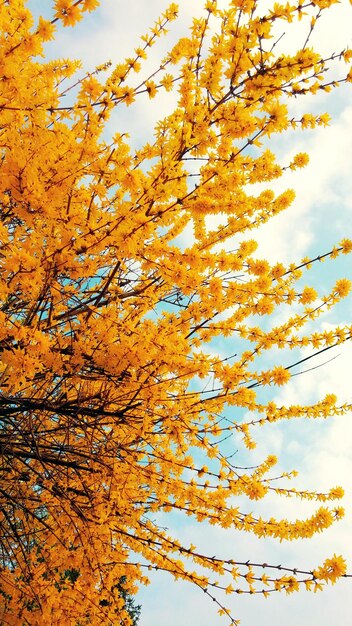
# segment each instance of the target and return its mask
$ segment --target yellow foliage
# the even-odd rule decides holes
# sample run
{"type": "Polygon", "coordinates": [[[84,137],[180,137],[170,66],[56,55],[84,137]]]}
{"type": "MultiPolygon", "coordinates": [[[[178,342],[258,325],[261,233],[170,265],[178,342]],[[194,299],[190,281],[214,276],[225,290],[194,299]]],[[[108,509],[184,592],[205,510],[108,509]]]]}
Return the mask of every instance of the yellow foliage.
{"type": "MultiPolygon", "coordinates": [[[[352,241],[345,239],[326,254],[287,267],[254,257],[256,246],[250,232],[290,205],[295,197],[291,188],[277,196],[269,188],[257,194],[250,185],[280,178],[286,170],[267,146],[271,136],[289,130],[327,125],[329,116],[309,113],[291,119],[286,99],[339,85],[323,83],[330,60],[350,60],[350,50],[324,58],[306,45],[291,56],[277,56],[270,40],[275,24],[305,19],[300,6],[274,4],[267,14],[258,14],[255,0],[233,0],[224,11],[208,0],[203,18],[193,21],[188,37],[181,38],[151,76],[139,78],[150,48],[177,16],[177,5],[171,4],[128,59],[109,70],[109,63],[77,79],[78,62],[66,59],[45,62],[43,45],[65,26],[72,26],[100,4],[97,0],[55,0],[52,19],[35,21],[22,0],[13,0],[0,5],[1,71],[0,116],[1,138],[0,199],[1,268],[0,283],[1,537],[0,589],[3,599],[0,621],[10,625],[129,624],[118,582],[123,579],[126,593],[135,593],[138,585],[148,584],[148,569],[162,570],[202,588],[218,605],[220,614],[231,617],[214,592],[267,594],[275,589],[290,593],[302,586],[317,589],[347,572],[342,557],[332,557],[313,572],[286,569],[284,577],[261,572],[267,564],[238,563],[201,554],[194,545],[183,546],[153,521],[155,512],[181,511],[197,520],[282,540],[313,536],[341,517],[343,509],[321,506],[308,520],[262,519],[233,507],[234,496],[262,499],[269,491],[323,502],[343,497],[338,487],[325,494],[271,486],[274,455],[253,468],[235,468],[221,446],[230,431],[239,435],[250,450],[256,446],[251,426],[298,417],[326,417],[348,411],[331,395],[311,406],[277,406],[273,401],[261,405],[258,393],[262,387],[288,384],[291,365],[256,361],[271,349],[298,348],[327,349],[351,338],[351,327],[310,332],[304,328],[350,292],[350,282],[343,278],[313,307],[309,306],[319,297],[315,287],[298,282],[314,262],[352,252],[352,241]],[[138,98],[156,98],[164,90],[175,93],[175,110],[157,124],[152,142],[136,150],[125,132],[109,135],[108,119],[116,106],[131,105],[138,98]],[[252,316],[269,316],[281,306],[295,304],[291,316],[275,328],[258,327],[252,316]],[[207,343],[219,337],[239,337],[237,355],[222,360],[207,343]],[[189,226],[194,235],[187,249],[179,242],[189,226]],[[239,587],[212,580],[227,573],[239,587]],[[209,569],[208,579],[196,567],[209,569]],[[225,250],[231,237],[232,252],[225,250]]],[[[315,0],[305,6],[309,24],[316,13],[328,9],[333,0],[315,0]]],[[[295,170],[308,164],[307,154],[298,152],[288,167],[295,170]]]]}

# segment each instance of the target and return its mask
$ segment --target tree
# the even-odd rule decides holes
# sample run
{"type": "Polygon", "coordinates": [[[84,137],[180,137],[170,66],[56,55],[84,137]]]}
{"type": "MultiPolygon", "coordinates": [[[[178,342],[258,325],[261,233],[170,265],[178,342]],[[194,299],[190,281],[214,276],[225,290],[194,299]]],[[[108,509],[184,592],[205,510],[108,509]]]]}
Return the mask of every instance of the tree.
{"type": "Polygon", "coordinates": [[[253,0],[232,0],[224,11],[208,0],[202,18],[194,20],[187,37],[180,38],[149,77],[137,78],[150,49],[178,14],[172,3],[130,56],[117,67],[101,66],[94,72],[74,78],[80,64],[69,59],[46,61],[39,58],[58,25],[71,26],[99,4],[96,0],[56,0],[52,19],[35,22],[22,0],[11,0],[0,5],[2,82],[0,110],[1,122],[1,331],[1,553],[0,592],[3,597],[2,624],[132,624],[127,597],[148,581],[147,570],[158,569],[195,584],[216,602],[220,613],[237,623],[221,598],[222,574],[233,580],[224,591],[269,594],[274,590],[293,592],[302,587],[317,589],[347,574],[344,557],[334,555],[313,571],[276,567],[203,554],[171,537],[154,519],[158,512],[178,511],[219,526],[285,540],[312,536],[343,516],[342,507],[323,503],[343,497],[342,489],[333,487],[329,493],[298,492],[270,472],[277,459],[271,455],[254,467],[234,467],[223,440],[232,432],[251,450],[255,445],[251,432],[263,423],[292,418],[343,415],[349,409],[330,394],[312,406],[278,406],[262,393],[287,383],[294,365],[351,338],[351,328],[309,331],[308,325],[349,293],[350,281],[340,277],[331,292],[321,296],[304,278],[314,262],[352,252],[352,242],[346,238],[331,250],[287,267],[255,257],[256,244],[249,232],[290,206],[295,194],[291,189],[277,195],[265,185],[308,162],[307,155],[299,152],[289,164],[280,164],[269,147],[272,135],[328,124],[328,115],[307,113],[297,118],[290,115],[289,100],[351,82],[351,70],[332,78],[328,70],[351,60],[352,50],[342,50],[324,58],[308,44],[318,18],[334,1],[322,0],[263,9],[253,0]],[[110,136],[109,117],[116,107],[130,106],[137,97],[155,98],[163,90],[175,92],[175,110],[157,124],[153,141],[135,149],[122,131],[110,136]],[[262,498],[270,491],[320,502],[313,517],[295,522],[257,517],[236,507],[236,497],[262,498]],[[276,53],[281,25],[302,19],[308,19],[307,37],[294,55],[276,53]],[[213,342],[217,337],[236,338],[236,355],[224,359],[214,355],[213,342]],[[292,305],[292,312],[281,325],[270,326],[271,313],[292,305]],[[194,229],[191,242],[184,245],[182,237],[187,227],[194,229]],[[219,214],[224,219],[218,227],[210,222],[219,214]],[[308,357],[300,355],[303,347],[311,350],[308,357]]]}

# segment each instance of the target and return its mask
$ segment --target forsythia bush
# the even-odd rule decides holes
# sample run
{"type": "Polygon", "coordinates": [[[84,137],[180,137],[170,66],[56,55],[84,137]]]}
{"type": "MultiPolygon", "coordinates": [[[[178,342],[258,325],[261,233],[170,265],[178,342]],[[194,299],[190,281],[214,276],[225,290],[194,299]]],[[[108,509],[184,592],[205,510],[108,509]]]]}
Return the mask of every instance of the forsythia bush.
{"type": "MultiPolygon", "coordinates": [[[[305,274],[316,260],[308,258],[286,267],[256,257],[251,231],[291,205],[295,195],[291,189],[277,195],[269,188],[250,185],[275,181],[288,168],[304,167],[309,157],[301,152],[288,164],[281,165],[269,148],[271,136],[290,130],[327,125],[328,115],[307,113],[295,119],[289,113],[289,99],[330,89],[351,80],[351,50],[338,51],[325,59],[309,45],[317,19],[335,0],[309,0],[304,4],[275,4],[269,9],[254,0],[231,0],[223,11],[211,0],[205,3],[203,17],[194,20],[187,35],[174,45],[151,76],[139,78],[149,51],[177,15],[177,5],[171,4],[128,59],[116,67],[102,66],[83,77],[75,60],[43,60],[44,44],[65,26],[72,26],[100,3],[96,0],[58,0],[52,3],[53,19],[35,22],[24,0],[3,0],[0,5],[1,67],[0,117],[1,139],[0,196],[1,269],[0,286],[1,569],[0,574],[0,623],[42,625],[131,624],[124,598],[148,581],[148,569],[162,569],[203,589],[218,605],[219,612],[236,624],[220,593],[269,593],[273,590],[317,589],[347,573],[344,559],[336,554],[312,571],[268,569],[267,564],[242,563],[200,553],[194,545],[183,545],[154,522],[156,512],[178,511],[218,526],[285,540],[312,536],[343,516],[343,508],[325,502],[343,497],[338,487],[325,494],[298,491],[284,483],[272,483],[276,457],[270,456],[253,469],[233,467],[222,440],[233,431],[251,450],[256,426],[294,417],[316,418],[345,413],[349,409],[330,394],[312,406],[281,406],[259,399],[262,387],[286,385],[290,378],[291,363],[277,361],[277,349],[321,351],[350,339],[352,328],[307,332],[308,325],[349,293],[351,283],[342,277],[328,294],[319,297],[313,286],[304,286],[305,274]],[[152,140],[138,149],[108,121],[113,109],[131,105],[136,98],[156,98],[164,90],[175,93],[174,112],[158,122],[152,140]],[[271,492],[319,501],[313,517],[294,522],[245,514],[236,505],[237,495],[257,500],[271,492]],[[300,19],[307,20],[307,39],[292,56],[276,54],[275,39],[281,28],[293,28],[300,19]],[[219,337],[235,337],[237,355],[230,359],[217,358],[209,342],[219,337]],[[283,305],[292,305],[292,314],[274,328],[263,322],[283,305]],[[332,63],[340,67],[337,81],[327,71],[332,63]],[[185,228],[193,229],[191,243],[183,244],[185,228]],[[222,574],[233,582],[224,586],[222,574]]],[[[328,261],[352,251],[352,242],[345,238],[329,251],[321,251],[328,261]]]]}

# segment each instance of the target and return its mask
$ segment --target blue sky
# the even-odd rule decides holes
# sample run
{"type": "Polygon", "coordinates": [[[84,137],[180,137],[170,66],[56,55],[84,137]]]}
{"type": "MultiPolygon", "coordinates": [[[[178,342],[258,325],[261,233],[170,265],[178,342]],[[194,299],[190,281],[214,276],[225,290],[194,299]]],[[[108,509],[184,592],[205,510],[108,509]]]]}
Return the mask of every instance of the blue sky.
{"type": "MultiPolygon", "coordinates": [[[[274,261],[288,262],[327,251],[344,236],[352,237],[352,175],[352,93],[351,88],[340,88],[329,95],[323,94],[314,100],[294,103],[296,109],[328,111],[333,119],[329,128],[280,136],[274,142],[274,149],[287,163],[295,152],[308,151],[311,163],[306,169],[291,173],[277,183],[276,188],[295,187],[297,196],[293,206],[270,222],[258,233],[259,255],[274,261]]],[[[300,471],[296,486],[325,490],[340,483],[345,489],[346,518],[323,534],[310,540],[280,545],[272,541],[261,541],[230,531],[224,531],[175,516],[163,519],[163,524],[182,539],[214,554],[238,560],[250,558],[259,561],[314,567],[333,553],[344,554],[352,571],[352,414],[346,417],[311,423],[297,420],[292,423],[274,425],[260,431],[260,438],[253,459],[263,459],[267,453],[276,454],[280,460],[279,468],[285,471],[295,468],[300,471]]],[[[137,36],[144,33],[168,4],[162,0],[135,0],[129,3],[118,0],[102,0],[101,9],[86,18],[74,29],[60,29],[57,42],[47,45],[48,53],[53,56],[80,58],[88,71],[110,58],[114,64],[129,55],[137,44],[137,36]]],[[[321,594],[300,593],[289,597],[275,593],[268,600],[240,595],[228,600],[242,626],[275,626],[283,623],[287,626],[318,624],[322,626],[349,626],[352,612],[351,581],[345,580],[321,594]]],[[[138,599],[142,604],[140,626],[155,626],[166,623],[170,626],[217,626],[228,623],[218,616],[210,600],[189,584],[174,581],[164,574],[151,575],[152,585],[140,591],[138,599]]],[[[342,402],[352,402],[351,378],[352,356],[351,346],[342,346],[334,354],[316,361],[322,363],[334,356],[338,357],[316,370],[297,376],[284,389],[276,392],[275,397],[279,403],[309,403],[334,391],[342,402]]],[[[165,94],[150,102],[145,99],[129,109],[122,107],[116,111],[110,124],[111,133],[128,130],[135,145],[148,140],[155,121],[166,114],[173,103],[172,97],[165,94]]],[[[344,45],[352,47],[350,31],[352,10],[347,0],[343,0],[321,23],[314,43],[325,50],[338,50],[344,45]]],[[[279,510],[277,501],[265,499],[260,505],[262,514],[282,516],[282,512],[292,519],[312,512],[312,504],[288,500],[279,510]]],[[[351,260],[345,257],[332,270],[326,264],[319,267],[316,279],[321,286],[332,284],[338,272],[352,279],[351,260]]],[[[172,41],[184,30],[193,13],[199,12],[202,2],[198,0],[180,0],[180,20],[170,28],[172,41]]],[[[350,299],[320,320],[323,327],[351,322],[352,304],[350,299]]],[[[151,50],[150,68],[162,57],[171,39],[165,38],[151,50]]],[[[30,0],[29,5],[38,14],[51,5],[40,0],[30,0]]],[[[283,43],[287,48],[296,44],[299,32],[295,30],[293,34],[288,32],[283,43]]]]}

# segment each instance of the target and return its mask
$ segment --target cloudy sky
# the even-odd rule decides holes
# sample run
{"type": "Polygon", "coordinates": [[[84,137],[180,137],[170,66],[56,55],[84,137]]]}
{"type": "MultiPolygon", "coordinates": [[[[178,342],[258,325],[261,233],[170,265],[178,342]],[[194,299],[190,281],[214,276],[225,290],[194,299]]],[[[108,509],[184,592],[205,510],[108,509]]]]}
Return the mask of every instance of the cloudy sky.
{"type": "MultiPolygon", "coordinates": [[[[267,453],[277,454],[283,471],[299,469],[298,486],[316,488],[322,491],[338,484],[345,488],[346,517],[337,525],[311,540],[279,545],[272,541],[259,541],[249,537],[180,519],[176,516],[163,521],[175,535],[221,557],[286,564],[295,567],[312,568],[334,553],[345,555],[352,573],[352,415],[343,418],[307,423],[297,420],[293,423],[274,425],[261,430],[255,457],[263,459],[267,453]]],[[[329,128],[282,137],[274,142],[274,149],[287,163],[295,152],[308,151],[311,163],[305,170],[289,174],[279,185],[295,188],[297,196],[293,206],[263,228],[258,237],[260,254],[271,260],[290,261],[327,251],[344,236],[351,237],[352,209],[352,89],[341,88],[330,96],[322,95],[312,103],[305,101],[305,109],[309,103],[316,110],[329,112],[332,118],[329,128]]],[[[167,5],[164,0],[102,0],[101,8],[73,29],[60,30],[58,41],[48,46],[48,55],[81,58],[85,68],[91,69],[110,58],[114,64],[130,54],[137,43],[137,37],[145,32],[167,5]]],[[[275,593],[268,600],[246,596],[236,596],[227,602],[243,626],[275,626],[283,623],[287,626],[331,626],[350,626],[352,611],[351,580],[344,580],[320,594],[302,592],[288,597],[275,593]]],[[[141,626],[158,626],[166,623],[170,626],[217,626],[228,622],[218,616],[210,600],[190,585],[159,574],[152,576],[152,585],[140,592],[138,599],[142,604],[141,626]]],[[[322,367],[295,377],[275,398],[280,403],[309,403],[334,391],[342,402],[352,402],[351,372],[352,366],[351,346],[342,346],[334,353],[317,361],[322,367]]],[[[172,98],[163,95],[149,103],[145,100],[129,110],[121,107],[112,119],[112,132],[128,130],[136,145],[146,141],[156,119],[165,115],[172,105],[172,98]]],[[[322,22],[313,42],[324,50],[336,51],[344,45],[352,47],[351,35],[352,9],[347,0],[342,0],[322,22]]],[[[180,19],[171,29],[170,38],[163,39],[152,51],[151,66],[164,54],[169,44],[184,30],[192,15],[200,11],[202,1],[180,0],[180,19]]],[[[345,257],[332,270],[324,264],[316,277],[318,284],[330,286],[339,272],[352,279],[351,261],[345,257]]],[[[324,317],[321,323],[326,326],[351,322],[352,305],[350,300],[324,317]]],[[[294,519],[312,511],[311,505],[290,500],[284,503],[284,516],[294,519]]],[[[260,508],[263,514],[283,516],[276,501],[264,501],[260,508]]],[[[29,4],[36,14],[46,11],[50,2],[31,0],[29,4]]],[[[283,39],[287,49],[296,44],[300,33],[296,30],[283,39]]]]}

